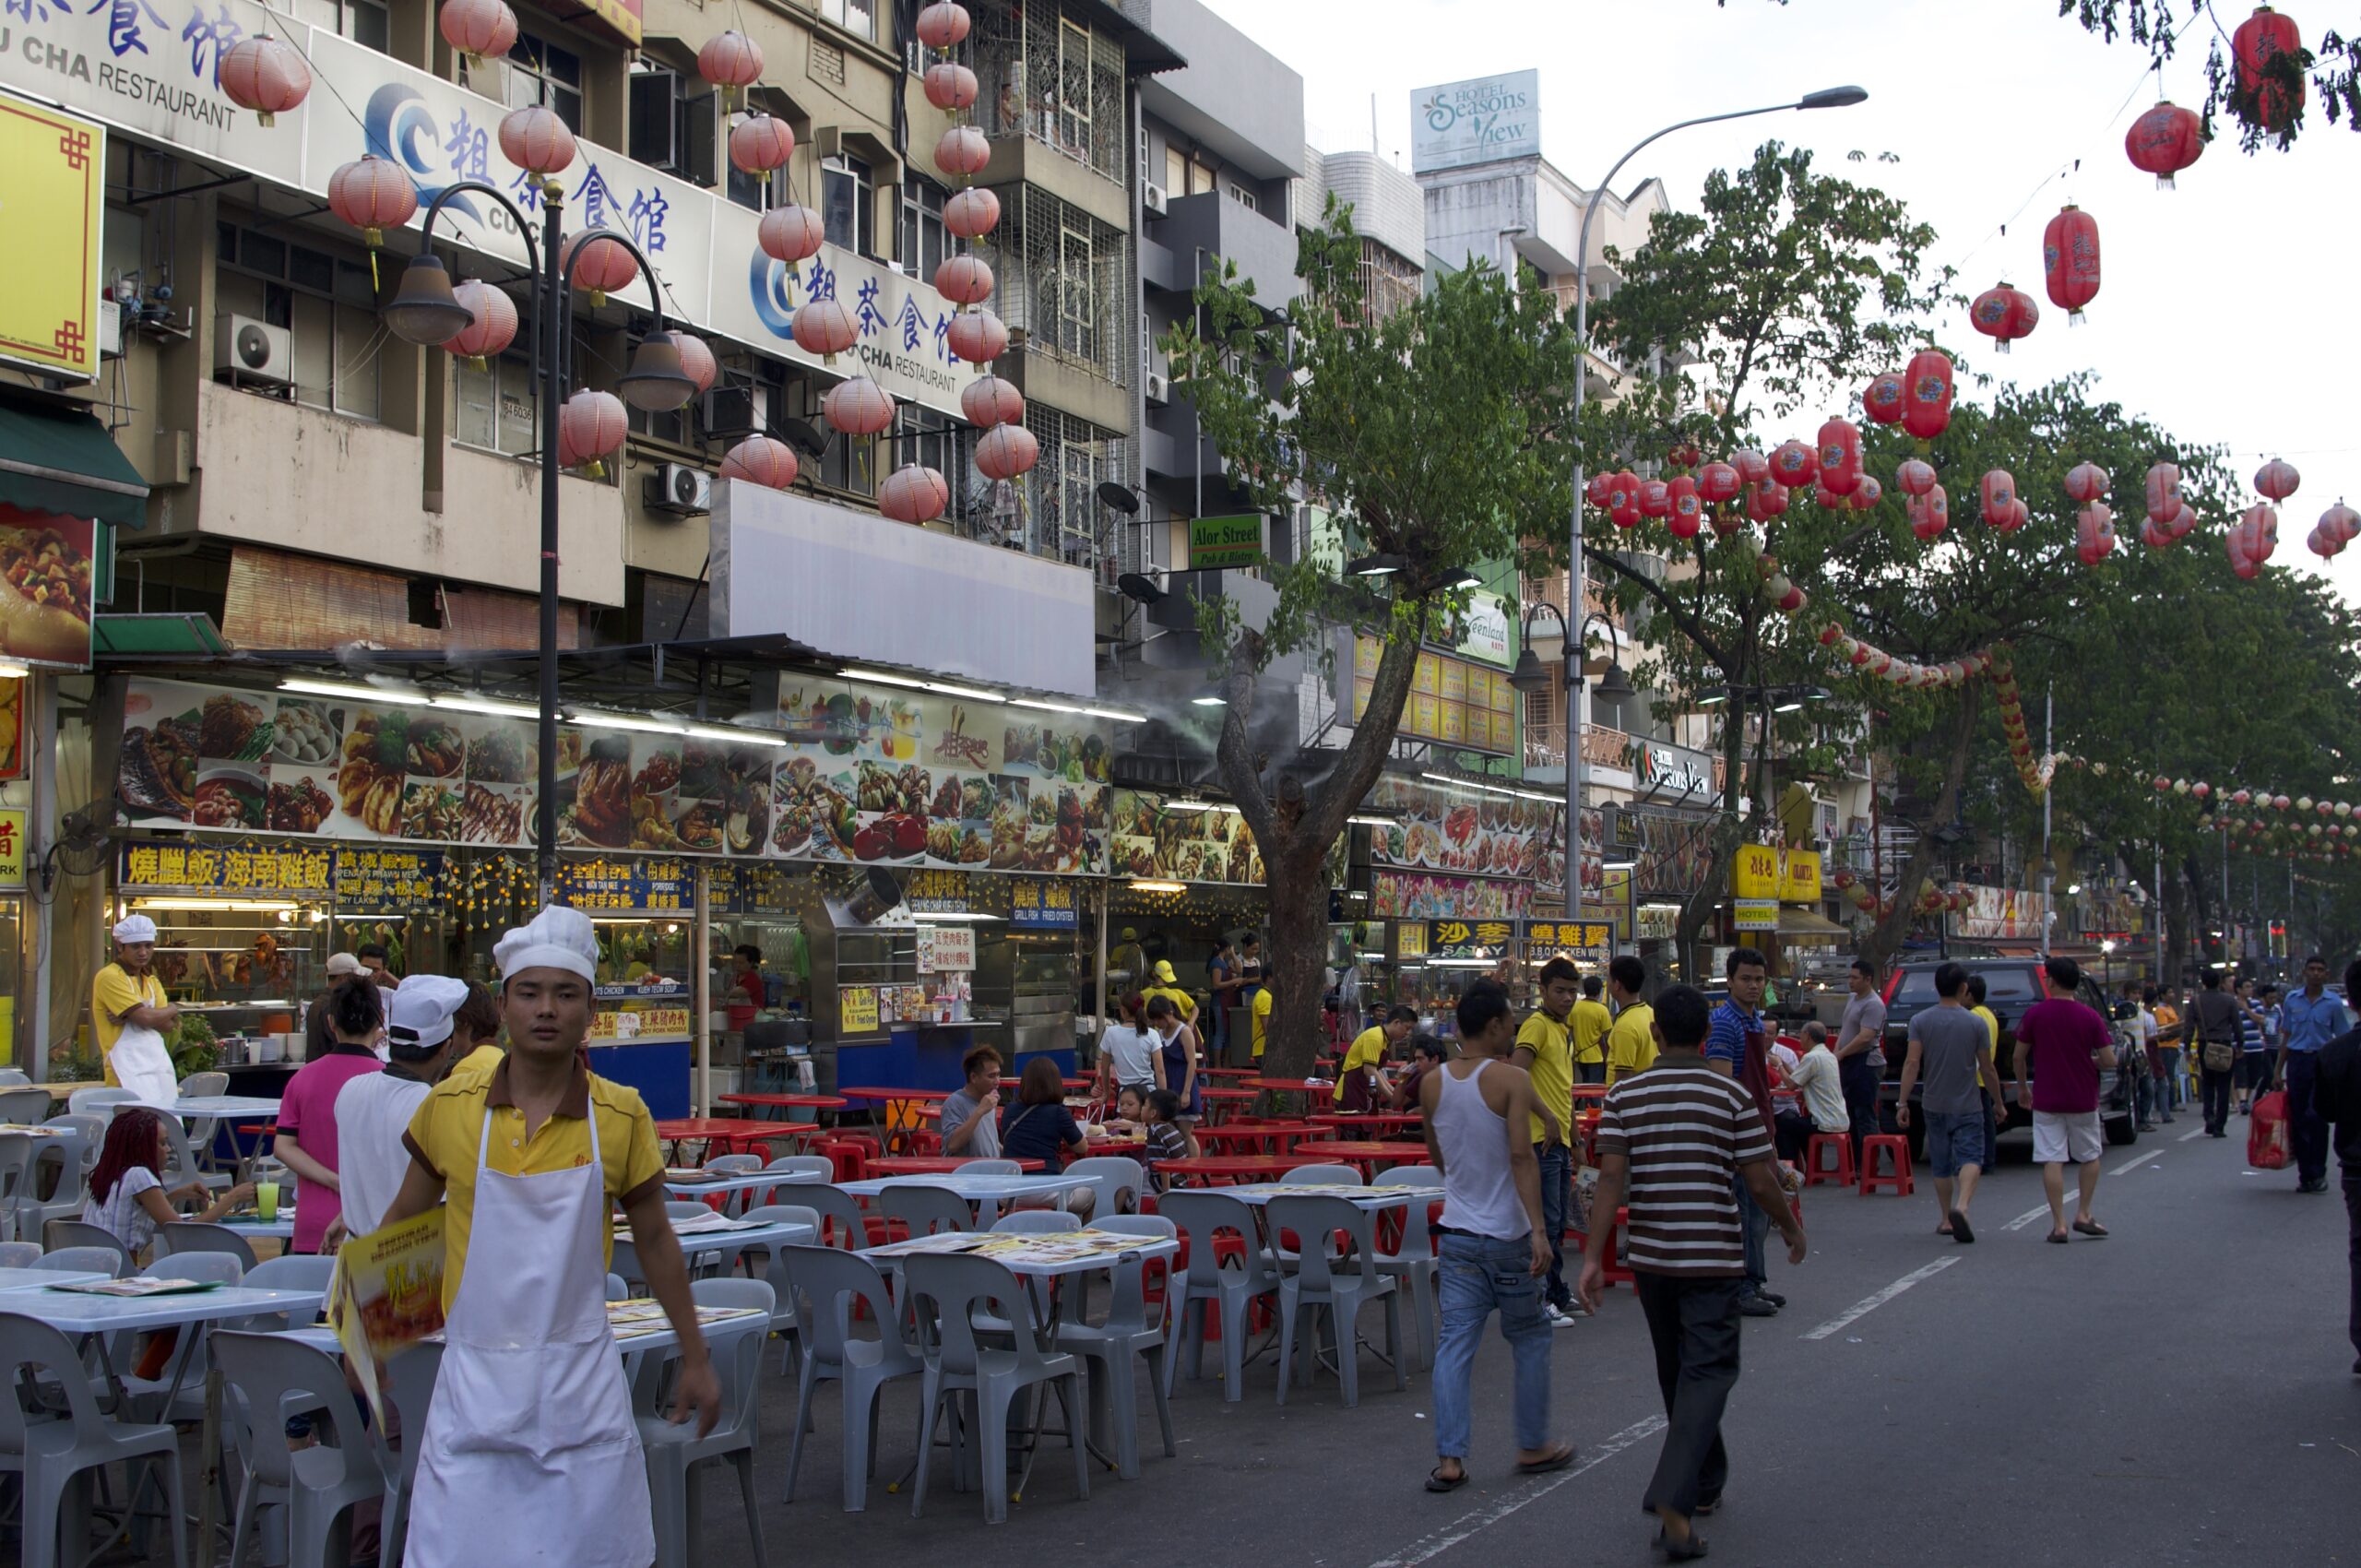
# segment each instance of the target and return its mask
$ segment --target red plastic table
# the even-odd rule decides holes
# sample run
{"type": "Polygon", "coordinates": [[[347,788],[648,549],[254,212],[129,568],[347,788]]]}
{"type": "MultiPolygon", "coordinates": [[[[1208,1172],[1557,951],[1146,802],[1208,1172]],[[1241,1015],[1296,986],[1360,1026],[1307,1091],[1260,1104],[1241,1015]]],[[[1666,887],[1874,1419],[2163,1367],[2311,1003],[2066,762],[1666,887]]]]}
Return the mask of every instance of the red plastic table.
{"type": "Polygon", "coordinates": [[[870,1087],[838,1087],[836,1093],[846,1099],[881,1105],[887,1149],[907,1149],[911,1134],[919,1129],[929,1108],[940,1104],[952,1091],[945,1090],[870,1087]]]}
{"type": "Polygon", "coordinates": [[[1283,1095],[1302,1095],[1305,1099],[1307,1111],[1316,1103],[1332,1103],[1335,1086],[1331,1081],[1316,1079],[1264,1077],[1257,1076],[1243,1080],[1243,1087],[1272,1095],[1275,1103],[1283,1095]]]}
{"type": "Polygon", "coordinates": [[[1274,1153],[1329,1135],[1331,1129],[1305,1122],[1266,1122],[1240,1123],[1234,1123],[1199,1129],[1197,1134],[1200,1144],[1222,1153],[1274,1153]]]}
{"type": "MultiPolygon", "coordinates": [[[[919,1175],[949,1173],[981,1157],[943,1157],[888,1156],[867,1160],[864,1168],[870,1175],[919,1175]]],[[[1044,1162],[1038,1159],[1018,1159],[1017,1163],[1026,1174],[1038,1173],[1044,1170],[1044,1162]]]]}
{"type": "Polygon", "coordinates": [[[1204,1087],[1200,1091],[1205,1102],[1208,1121],[1217,1123],[1232,1111],[1251,1107],[1258,1097],[1258,1091],[1240,1087],[1204,1087]]]}
{"type": "Polygon", "coordinates": [[[1358,1165],[1372,1179],[1379,1170],[1392,1164],[1427,1164],[1427,1152],[1423,1144],[1400,1141],[1335,1140],[1309,1146],[1307,1151],[1325,1160],[1358,1165]]]}
{"type": "Polygon", "coordinates": [[[1183,1185],[1205,1186],[1276,1179],[1296,1167],[1324,1162],[1317,1157],[1299,1154],[1273,1156],[1204,1156],[1157,1162],[1157,1171],[1183,1185]]]}
{"type": "Polygon", "coordinates": [[[756,1123],[741,1118],[685,1118],[656,1122],[656,1132],[660,1141],[674,1144],[695,1141],[730,1146],[747,1146],[785,1135],[777,1125],[756,1123]]]}
{"type": "Polygon", "coordinates": [[[1202,1068],[1202,1075],[1227,1080],[1251,1078],[1258,1075],[1259,1070],[1254,1068],[1227,1067],[1216,1067],[1202,1068]]]}
{"type": "Polygon", "coordinates": [[[1304,1117],[1305,1122],[1338,1129],[1342,1134],[1356,1129],[1382,1132],[1415,1133],[1422,1130],[1424,1119],[1418,1112],[1318,1112],[1304,1117]]]}
{"type": "Polygon", "coordinates": [[[719,1102],[759,1110],[787,1110],[804,1109],[815,1111],[846,1110],[852,1101],[839,1097],[813,1094],[781,1093],[733,1093],[717,1097],[719,1102]]]}

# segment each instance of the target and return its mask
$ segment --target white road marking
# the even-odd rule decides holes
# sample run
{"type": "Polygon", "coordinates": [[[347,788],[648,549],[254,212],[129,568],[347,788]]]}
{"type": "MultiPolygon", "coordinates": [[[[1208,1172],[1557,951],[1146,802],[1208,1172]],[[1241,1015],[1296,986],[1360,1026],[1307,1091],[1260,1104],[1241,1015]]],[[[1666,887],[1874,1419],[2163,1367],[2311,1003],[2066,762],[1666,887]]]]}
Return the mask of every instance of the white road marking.
{"type": "Polygon", "coordinates": [[[2158,1158],[2165,1151],[2160,1147],[2137,1156],[2108,1171],[2107,1175],[2114,1176],[2122,1174],[2151,1159],[2158,1158]]]}
{"type": "Polygon", "coordinates": [[[1579,1464],[1544,1481],[1521,1489],[1500,1502],[1461,1516],[1440,1530],[1418,1538],[1396,1553],[1380,1560],[1370,1568],[1415,1568],[1536,1502],[1625,1450],[1651,1437],[1667,1426],[1666,1417],[1658,1415],[1636,1422],[1591,1447],[1579,1464]]]}
{"type": "Polygon", "coordinates": [[[2028,1211],[2007,1224],[2003,1229],[2011,1232],[2020,1230],[2038,1219],[2048,1216],[2051,1212],[2046,1204],[2028,1211]]]}
{"type": "Polygon", "coordinates": [[[2177,1141],[2185,1143],[2205,1135],[2205,1130],[2201,1128],[2180,1135],[2177,1141]]]}
{"type": "Polygon", "coordinates": [[[1811,1341],[1826,1339],[1923,1281],[1931,1277],[1961,1260],[1954,1253],[1937,1260],[1904,1277],[1852,1307],[1835,1318],[1803,1335],[1802,1339],[1811,1341]]]}

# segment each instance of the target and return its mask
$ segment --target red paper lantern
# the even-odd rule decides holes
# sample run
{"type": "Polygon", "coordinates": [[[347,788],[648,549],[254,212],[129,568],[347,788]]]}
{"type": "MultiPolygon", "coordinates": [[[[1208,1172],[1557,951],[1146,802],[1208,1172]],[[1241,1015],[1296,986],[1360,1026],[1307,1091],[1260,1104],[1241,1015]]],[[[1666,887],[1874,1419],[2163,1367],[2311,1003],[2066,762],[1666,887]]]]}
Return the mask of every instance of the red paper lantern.
{"type": "Polygon", "coordinates": [[[1903,423],[1909,434],[1921,443],[1930,442],[1948,427],[1953,393],[1953,367],[1948,356],[1934,349],[1926,349],[1914,355],[1905,372],[1906,396],[1903,423]]]}
{"type": "Polygon", "coordinates": [[[2307,89],[2301,68],[2291,69],[2279,59],[2283,55],[2300,63],[2303,45],[2296,23],[2262,4],[2234,31],[2235,83],[2229,97],[2230,107],[2242,122],[2277,137],[2284,148],[2292,137],[2296,121],[2304,105],[2307,89]]]}
{"type": "Polygon", "coordinates": [[[474,63],[506,55],[518,34],[517,18],[504,0],[445,0],[438,18],[440,34],[450,47],[474,63]]]}
{"type": "Polygon", "coordinates": [[[2193,530],[2199,520],[2193,507],[2184,499],[2179,511],[2166,526],[2176,540],[2184,537],[2193,530]]]}
{"type": "Polygon", "coordinates": [[[2158,188],[2173,189],[2177,172],[2196,163],[2203,150],[2202,126],[2199,114],[2164,100],[2137,118],[2127,134],[2125,145],[2127,155],[2134,166],[2154,175],[2158,188]]]}
{"type": "Polygon", "coordinates": [[[923,8],[918,17],[916,30],[921,42],[932,50],[949,50],[968,37],[972,18],[966,7],[950,0],[937,0],[923,8]]]}
{"type": "Polygon", "coordinates": [[[955,255],[947,258],[938,267],[933,281],[937,291],[959,305],[979,305],[991,297],[995,284],[990,266],[975,255],[955,255]]]}
{"type": "Polygon", "coordinates": [[[730,29],[709,39],[698,51],[697,64],[700,76],[706,83],[725,90],[725,102],[730,93],[753,84],[762,75],[764,61],[760,47],[747,34],[730,29]]]}
{"type": "Polygon", "coordinates": [[[1004,423],[986,432],[976,445],[974,461],[978,470],[992,481],[1011,481],[1033,469],[1038,458],[1038,442],[1031,431],[1022,424],[1004,423]]]}
{"type": "Polygon", "coordinates": [[[497,139],[508,162],[542,178],[563,172],[575,160],[575,145],[572,132],[554,110],[537,104],[513,110],[501,119],[497,139]]]}
{"type": "Polygon", "coordinates": [[[817,254],[825,241],[825,221],[816,210],[805,206],[796,205],[772,208],[763,216],[758,228],[758,244],[766,255],[792,267],[817,254]]]}
{"type": "Polygon", "coordinates": [[[1850,503],[1850,497],[1829,489],[1823,481],[1813,486],[1812,493],[1815,504],[1824,509],[1832,511],[1848,509],[1850,503]]]}
{"type": "Polygon", "coordinates": [[[981,172],[990,160],[990,145],[981,132],[972,125],[959,125],[946,129],[937,142],[934,153],[935,165],[944,174],[958,177],[971,177],[981,172]]]}
{"type": "Polygon", "coordinates": [[[1777,484],[1792,489],[1811,484],[1819,475],[1819,457],[1815,448],[1798,440],[1789,440],[1774,451],[1769,457],[1771,477],[1777,484]]]}
{"type": "Polygon", "coordinates": [[[1938,482],[1924,497],[1914,497],[1905,509],[1914,533],[1921,541],[1930,541],[1940,537],[1948,527],[1948,496],[1944,488],[1938,482]]]}
{"type": "Polygon", "coordinates": [[[620,448],[627,434],[626,413],[621,399],[605,391],[586,389],[574,394],[560,409],[560,457],[564,466],[584,468],[590,478],[603,477],[602,459],[620,448]]]}
{"type": "Polygon", "coordinates": [[[1623,470],[1612,475],[1607,503],[1611,520],[1618,528],[1635,528],[1641,519],[1640,505],[1640,481],[1629,470],[1623,470]]]}
{"type": "Polygon", "coordinates": [[[2145,477],[2145,508],[2148,518],[2160,527],[2168,525],[2183,505],[2180,471],[2176,464],[2160,462],[2151,466],[2145,477]]]}
{"type": "Polygon", "coordinates": [[[973,187],[954,193],[944,204],[944,224],[949,232],[965,239],[976,240],[989,233],[997,226],[1001,210],[998,196],[989,188],[973,187]]]}
{"type": "Polygon", "coordinates": [[[1668,481],[1666,486],[1669,506],[1667,525],[1673,536],[1683,540],[1693,539],[1699,532],[1703,520],[1703,505],[1695,480],[1683,474],[1668,481]]]}
{"type": "Polygon", "coordinates": [[[2082,503],[2097,502],[2108,494],[2110,486],[2109,477],[2105,469],[2086,461],[2070,469],[2065,480],[2065,489],[2071,499],[2082,503]]]}
{"type": "Polygon", "coordinates": [[[1765,523],[1786,513],[1788,504],[1788,491],[1786,487],[1774,482],[1766,481],[1760,484],[1750,484],[1746,487],[1746,504],[1748,517],[1759,523],[1765,523]]]}
{"type": "Polygon", "coordinates": [[[1616,476],[1610,471],[1603,471],[1594,474],[1585,485],[1585,497],[1593,507],[1603,510],[1607,509],[1608,493],[1616,476]]]}
{"type": "Polygon", "coordinates": [[[710,348],[701,338],[678,328],[671,328],[670,335],[681,357],[683,369],[691,377],[698,394],[710,390],[718,378],[718,363],[710,348]]]}
{"type": "Polygon", "coordinates": [[[793,449],[782,442],[765,435],[753,435],[738,443],[726,452],[718,471],[723,480],[742,480],[777,490],[786,490],[796,481],[799,464],[793,449]]]}
{"type": "Polygon", "coordinates": [[[809,300],[792,316],[789,328],[795,341],[804,351],[822,356],[824,363],[832,364],[836,355],[850,347],[857,339],[855,324],[843,304],[834,298],[809,300]]]}
{"type": "Polygon", "coordinates": [[[2077,517],[2077,556],[2087,566],[2096,566],[2114,552],[2117,541],[2110,511],[2103,503],[2093,501],[2082,507],[2077,517]]]}
{"type": "Polygon", "coordinates": [[[1738,470],[1742,485],[1761,485],[1770,479],[1769,460],[1762,453],[1752,449],[1741,449],[1732,454],[1730,463],[1738,470]]]}
{"type": "Polygon", "coordinates": [[[1818,434],[1819,482],[1821,486],[1841,497],[1851,495],[1857,487],[1861,477],[1861,434],[1857,426],[1841,417],[1825,420],[1818,434]]]}
{"type": "Polygon", "coordinates": [[[2048,222],[2044,234],[2044,260],[2047,292],[2052,303],[2068,311],[2070,326],[2081,325],[2083,307],[2098,293],[2101,281],[2099,235],[2094,218],[2070,203],[2048,222]]]}
{"type": "Polygon", "coordinates": [[[519,319],[515,303],[504,291],[481,280],[469,279],[457,285],[453,294],[457,303],[473,313],[474,321],[441,345],[445,351],[467,359],[474,368],[483,369],[489,358],[503,354],[516,339],[519,319]]]}
{"type": "Polygon", "coordinates": [[[1980,480],[1979,492],[1982,517],[1988,525],[2002,531],[2011,531],[2015,525],[2014,511],[2017,502],[2013,477],[2006,470],[1996,469],[1987,471],[1980,480]]]}
{"type": "Polygon", "coordinates": [[[2141,526],[2141,539],[2149,548],[2160,550],[2170,547],[2175,540],[2169,529],[2151,519],[2143,519],[2141,526]]]}
{"type": "Polygon", "coordinates": [[[1687,470],[1693,470],[1702,460],[1702,451],[1693,440],[1682,440],[1670,448],[1667,454],[1667,460],[1677,468],[1687,470]]]}
{"type": "Polygon", "coordinates": [[[823,398],[823,415],[830,425],[849,436],[872,436],[890,427],[896,412],[895,400],[869,377],[858,375],[832,386],[823,398]]]}
{"type": "Polygon", "coordinates": [[[607,294],[626,289],[638,275],[638,264],[629,249],[608,232],[598,229],[580,230],[566,239],[561,252],[573,289],[588,289],[593,308],[602,307],[607,302],[607,294]]]}
{"type": "Polygon", "coordinates": [[[785,165],[791,158],[796,145],[792,127],[785,119],[765,113],[755,113],[746,116],[731,128],[729,138],[729,153],[732,166],[766,183],[774,171],[785,165]]]}
{"type": "Polygon", "coordinates": [[[993,312],[980,308],[955,314],[947,333],[949,347],[956,357],[968,362],[984,363],[995,361],[1006,350],[1009,339],[1006,327],[993,312]]]}
{"type": "Polygon", "coordinates": [[[1898,465],[1895,477],[1896,486],[1908,497],[1923,496],[1931,491],[1937,481],[1937,474],[1932,466],[1922,458],[1911,457],[1898,465]]]}
{"type": "Polygon", "coordinates": [[[880,486],[878,495],[880,513],[890,520],[910,524],[921,523],[940,517],[948,500],[948,488],[943,475],[935,469],[912,462],[896,469],[880,486]]]}
{"type": "Polygon", "coordinates": [[[385,229],[400,227],[410,220],[418,208],[417,191],[406,171],[393,160],[371,154],[338,167],[328,180],[327,201],[331,213],[362,232],[366,244],[373,248],[383,244],[385,229]]]}
{"type": "Polygon", "coordinates": [[[2320,515],[2317,526],[2323,537],[2333,539],[2340,549],[2361,535],[2361,516],[2341,500],[2320,515]]]}
{"type": "Polygon", "coordinates": [[[1844,636],[1844,630],[1841,624],[1832,622],[1821,629],[1818,639],[1822,646],[1833,646],[1844,636]]]}
{"type": "Polygon", "coordinates": [[[1021,422],[1026,406],[1022,394],[1013,383],[994,375],[987,374],[972,380],[961,393],[961,410],[968,422],[979,429],[989,429],[1001,424],[1021,422]]]}
{"type": "Polygon", "coordinates": [[[1999,352],[2009,353],[2011,341],[2028,336],[2037,324],[2040,315],[2035,302],[2023,291],[2015,289],[2004,280],[1975,298],[1971,306],[1971,324],[1975,330],[1996,340],[1999,352]]]}
{"type": "Polygon", "coordinates": [[[979,86],[974,71],[962,65],[945,60],[930,66],[924,74],[922,86],[925,96],[934,107],[949,112],[966,109],[977,101],[979,86]]]}
{"type": "Polygon", "coordinates": [[[1890,425],[1901,422],[1907,409],[1907,378],[1900,373],[1886,373],[1874,377],[1863,394],[1865,411],[1871,422],[1883,425],[1890,425]]]}
{"type": "Polygon", "coordinates": [[[1872,475],[1864,473],[1859,476],[1858,485],[1849,499],[1853,510],[1862,512],[1873,509],[1882,498],[1882,484],[1872,475]]]}
{"type": "Polygon", "coordinates": [[[2300,483],[2300,474],[2293,466],[2275,457],[2256,472],[2254,482],[2256,490],[2273,502],[2283,502],[2296,493],[2300,483]]]}
{"type": "Polygon", "coordinates": [[[1699,470],[1696,477],[1697,493],[1706,503],[1718,505],[1736,499],[1740,493],[1742,482],[1739,471],[1729,463],[1714,461],[1704,464],[1699,470]]]}
{"type": "Polygon", "coordinates": [[[1663,480],[1650,479],[1642,481],[1639,489],[1638,508],[1643,517],[1659,519],[1665,518],[1670,516],[1670,500],[1668,484],[1663,480]]]}
{"type": "Polygon", "coordinates": [[[258,125],[271,126],[276,113],[292,112],[304,101],[312,84],[312,73],[300,52],[277,37],[258,35],[243,38],[219,57],[215,82],[230,101],[255,113],[258,125]]]}

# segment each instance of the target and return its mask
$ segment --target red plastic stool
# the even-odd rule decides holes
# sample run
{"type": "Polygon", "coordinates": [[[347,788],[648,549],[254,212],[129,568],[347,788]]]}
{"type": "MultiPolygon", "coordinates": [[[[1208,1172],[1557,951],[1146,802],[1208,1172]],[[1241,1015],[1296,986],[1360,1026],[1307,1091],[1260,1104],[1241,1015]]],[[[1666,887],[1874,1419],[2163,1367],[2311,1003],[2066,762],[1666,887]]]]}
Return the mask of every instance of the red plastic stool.
{"type": "Polygon", "coordinates": [[[1849,1133],[1828,1134],[1816,1132],[1811,1134],[1807,1146],[1804,1177],[1807,1187],[1829,1182],[1848,1187],[1856,1184],[1857,1175],[1849,1133]],[[1837,1158],[1833,1168],[1822,1160],[1823,1151],[1832,1147],[1836,1151],[1837,1158]]]}
{"type": "Polygon", "coordinates": [[[1882,1188],[1902,1195],[1910,1195],[1915,1192],[1907,1137],[1899,1134],[1870,1134],[1864,1139],[1858,1190],[1865,1195],[1882,1188]],[[1881,1152],[1892,1155],[1892,1168],[1880,1174],[1879,1156],[1881,1152]]]}

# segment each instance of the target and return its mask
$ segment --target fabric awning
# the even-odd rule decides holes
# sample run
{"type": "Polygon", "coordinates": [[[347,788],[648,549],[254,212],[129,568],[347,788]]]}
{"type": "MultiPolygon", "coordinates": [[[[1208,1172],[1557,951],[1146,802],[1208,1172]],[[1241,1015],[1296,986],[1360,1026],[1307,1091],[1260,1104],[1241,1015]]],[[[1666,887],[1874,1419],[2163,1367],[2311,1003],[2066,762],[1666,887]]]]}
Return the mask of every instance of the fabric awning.
{"type": "Polygon", "coordinates": [[[1778,913],[1776,933],[1782,943],[1813,944],[1818,943],[1833,944],[1852,941],[1852,933],[1849,929],[1815,912],[1801,909],[1782,907],[1778,913]]]}
{"type": "Polygon", "coordinates": [[[158,612],[154,613],[101,613],[94,620],[93,651],[96,656],[141,656],[159,658],[215,659],[227,653],[230,649],[208,614],[158,612]]]}
{"type": "Polygon", "coordinates": [[[77,408],[0,399],[0,501],[30,512],[93,518],[117,528],[144,529],[148,486],[98,419],[77,408]]]}

